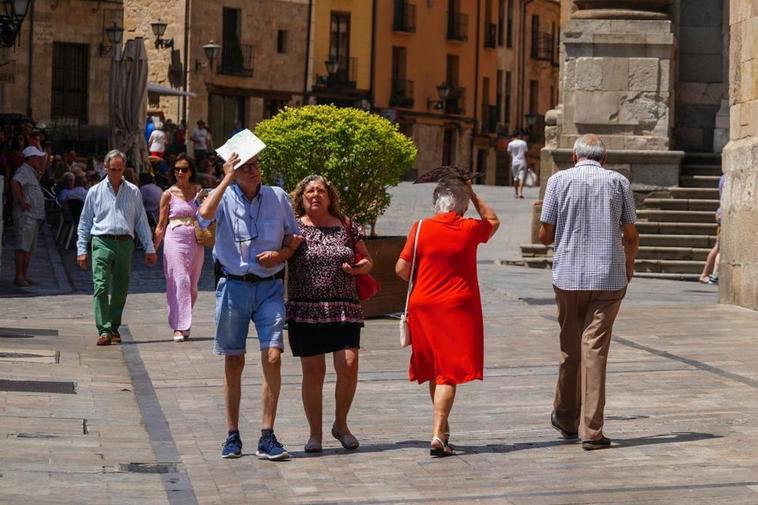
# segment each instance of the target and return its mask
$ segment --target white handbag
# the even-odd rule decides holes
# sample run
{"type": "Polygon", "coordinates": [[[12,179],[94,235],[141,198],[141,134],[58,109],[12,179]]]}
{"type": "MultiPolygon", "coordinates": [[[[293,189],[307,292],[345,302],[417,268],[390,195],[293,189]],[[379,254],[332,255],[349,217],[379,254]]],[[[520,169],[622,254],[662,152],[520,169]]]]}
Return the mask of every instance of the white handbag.
{"type": "Polygon", "coordinates": [[[409,280],[404,312],[402,313],[399,324],[400,338],[401,347],[406,347],[412,344],[411,334],[407,324],[409,298],[413,288],[416,259],[416,253],[419,234],[423,220],[419,220],[419,221],[414,242],[413,256],[410,276],[409,280]]]}

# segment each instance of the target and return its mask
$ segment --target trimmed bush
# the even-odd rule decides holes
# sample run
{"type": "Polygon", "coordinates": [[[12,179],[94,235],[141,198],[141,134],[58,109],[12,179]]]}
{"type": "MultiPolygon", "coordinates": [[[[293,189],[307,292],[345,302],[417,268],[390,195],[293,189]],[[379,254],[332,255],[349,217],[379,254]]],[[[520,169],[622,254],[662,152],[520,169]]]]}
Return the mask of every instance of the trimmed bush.
{"type": "Polygon", "coordinates": [[[274,117],[258,124],[255,132],[268,146],[261,154],[264,181],[270,185],[281,175],[284,179],[285,190],[292,191],[298,182],[308,175],[319,174],[328,178],[340,192],[342,212],[360,223],[373,225],[378,217],[386,210],[390,202],[389,187],[397,185],[401,177],[412,167],[417,152],[413,142],[399,131],[396,125],[380,116],[354,108],[340,108],[329,105],[315,105],[300,107],[287,107],[274,117]]]}

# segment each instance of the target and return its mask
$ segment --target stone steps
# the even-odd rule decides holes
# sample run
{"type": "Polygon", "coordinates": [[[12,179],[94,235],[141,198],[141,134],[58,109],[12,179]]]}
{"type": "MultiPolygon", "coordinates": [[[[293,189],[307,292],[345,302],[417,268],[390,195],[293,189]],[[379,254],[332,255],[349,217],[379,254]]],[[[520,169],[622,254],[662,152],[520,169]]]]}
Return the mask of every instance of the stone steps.
{"type": "Polygon", "coordinates": [[[645,272],[641,272],[635,271],[635,277],[644,278],[650,278],[668,280],[675,280],[696,282],[699,280],[700,274],[698,273],[683,273],[645,272]]]}
{"type": "Polygon", "coordinates": [[[676,187],[669,190],[674,199],[686,199],[709,200],[719,200],[719,194],[717,184],[715,188],[704,187],[700,188],[688,187],[676,187]]]}
{"type": "Polygon", "coordinates": [[[716,175],[682,175],[680,178],[680,187],[693,187],[714,188],[718,189],[718,183],[720,176],[716,175]]]}
{"type": "Polygon", "coordinates": [[[690,164],[682,166],[681,171],[681,175],[688,176],[694,176],[698,175],[707,176],[713,176],[720,177],[722,174],[722,170],[720,165],[701,164],[690,164]]]}
{"type": "Polygon", "coordinates": [[[635,261],[635,272],[660,273],[668,273],[683,274],[681,273],[697,274],[701,273],[704,265],[705,261],[689,260],[673,260],[651,259],[639,259],[635,261]]]}
{"type": "Polygon", "coordinates": [[[677,247],[645,246],[640,246],[637,257],[637,259],[683,260],[705,261],[711,249],[707,248],[677,247]]]}
{"type": "Polygon", "coordinates": [[[640,240],[641,246],[652,247],[673,247],[706,248],[712,248],[718,238],[714,235],[699,235],[677,234],[640,234],[640,240]]]}
{"type": "Polygon", "coordinates": [[[715,212],[719,206],[719,200],[709,199],[683,199],[661,198],[646,198],[644,201],[644,209],[675,210],[680,211],[708,211],[715,212]]]}
{"type": "Polygon", "coordinates": [[[641,234],[662,234],[685,235],[716,235],[717,225],[715,222],[709,223],[693,223],[689,222],[685,223],[667,222],[637,222],[637,228],[641,234]]]}
{"type": "MultiPolygon", "coordinates": [[[[717,240],[716,233],[715,211],[719,206],[718,182],[721,175],[721,155],[712,153],[686,153],[681,168],[679,186],[650,194],[637,211],[637,227],[640,233],[641,244],[634,270],[639,276],[697,281],[709,252],[717,240]]],[[[527,266],[545,268],[551,266],[553,250],[540,244],[522,245],[522,255],[527,266]]]]}
{"type": "MultiPolygon", "coordinates": [[[[640,260],[653,260],[657,259],[666,260],[683,260],[704,262],[711,249],[707,247],[681,247],[659,246],[640,246],[637,257],[640,260]]],[[[523,258],[552,258],[554,253],[553,246],[545,246],[541,244],[530,244],[521,246],[523,258]]]]}
{"type": "Polygon", "coordinates": [[[672,210],[652,209],[644,209],[637,211],[637,217],[640,222],[646,221],[648,222],[671,223],[713,223],[715,218],[713,211],[672,210]]]}
{"type": "MultiPolygon", "coordinates": [[[[694,260],[677,260],[649,259],[643,258],[635,260],[635,275],[653,278],[663,278],[689,280],[697,281],[699,276],[706,261],[694,260]]],[[[523,259],[525,266],[532,268],[551,268],[553,259],[552,256],[542,255],[544,256],[524,257],[523,259]]]]}

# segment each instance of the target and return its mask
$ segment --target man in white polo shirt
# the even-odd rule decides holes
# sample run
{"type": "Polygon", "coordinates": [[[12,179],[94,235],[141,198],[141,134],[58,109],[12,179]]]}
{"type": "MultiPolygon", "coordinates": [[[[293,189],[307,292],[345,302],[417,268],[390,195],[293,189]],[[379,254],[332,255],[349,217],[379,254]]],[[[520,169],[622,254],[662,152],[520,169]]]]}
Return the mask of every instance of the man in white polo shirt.
{"type": "Polygon", "coordinates": [[[32,254],[35,248],[40,226],[45,218],[45,206],[43,193],[39,181],[46,167],[46,153],[35,146],[31,145],[23,149],[24,162],[15,172],[11,181],[11,186],[14,197],[13,217],[16,234],[16,247],[15,256],[16,270],[14,285],[21,287],[37,284],[27,276],[32,254]]]}

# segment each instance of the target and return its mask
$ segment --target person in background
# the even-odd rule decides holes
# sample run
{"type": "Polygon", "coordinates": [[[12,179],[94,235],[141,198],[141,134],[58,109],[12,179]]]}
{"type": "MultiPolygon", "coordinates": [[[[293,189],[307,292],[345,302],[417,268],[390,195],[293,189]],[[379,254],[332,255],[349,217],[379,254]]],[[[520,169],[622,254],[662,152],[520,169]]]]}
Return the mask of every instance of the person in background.
{"type": "Polygon", "coordinates": [[[149,146],[149,140],[152,133],[155,129],[154,119],[150,116],[148,116],[146,120],[145,135],[145,139],[149,146]]]}
{"type": "Polygon", "coordinates": [[[63,183],[63,188],[56,194],[56,198],[59,204],[64,205],[65,202],[69,200],[77,200],[84,202],[86,198],[87,190],[85,177],[81,175],[77,176],[71,172],[65,172],[62,177],[63,183]]]}
{"type": "Polygon", "coordinates": [[[104,159],[108,172],[107,177],[89,190],[78,226],[77,261],[81,269],[87,269],[89,261],[88,245],[91,240],[94,309],[98,336],[97,345],[103,346],[121,342],[120,327],[129,284],[135,233],[145,250],[145,263],[149,266],[155,266],[157,259],[146,214],[139,189],[123,177],[127,155],[117,150],[111,150],[104,159]]]}
{"type": "Polygon", "coordinates": [[[523,192],[527,174],[527,163],[526,154],[528,150],[528,145],[525,139],[526,136],[523,131],[516,131],[513,135],[513,140],[507,145],[507,150],[511,158],[511,166],[512,178],[514,186],[514,198],[524,198],[523,192]]]}
{"type": "MultiPolygon", "coordinates": [[[[152,175],[146,171],[139,174],[139,187],[145,209],[151,229],[155,228],[158,222],[160,203],[164,191],[156,184],[152,175]]],[[[155,243],[154,246],[157,250],[158,246],[155,243]]]]}
{"type": "Polygon", "coordinates": [[[433,192],[434,216],[413,225],[395,267],[397,275],[407,282],[410,278],[417,232],[418,234],[415,262],[414,283],[408,306],[408,325],[412,339],[409,379],[420,384],[428,381],[434,411],[430,455],[434,457],[452,456],[455,452],[449,444],[450,434],[449,417],[455,398],[458,384],[483,379],[484,345],[484,329],[476,260],[478,245],[487,242],[498,229],[500,222],[492,208],[475,193],[470,180],[464,181],[450,178],[439,183],[433,192]],[[473,204],[481,219],[463,218],[470,202],[473,204]]]}
{"type": "Polygon", "coordinates": [[[34,146],[28,146],[23,150],[24,162],[15,172],[11,181],[11,185],[14,197],[13,217],[16,234],[15,264],[16,268],[15,278],[13,284],[20,287],[24,287],[38,284],[27,276],[32,254],[35,248],[38,235],[41,224],[45,219],[45,204],[41,186],[39,181],[45,169],[46,153],[34,146]]]}
{"type": "MultiPolygon", "coordinates": [[[[720,257],[720,252],[719,241],[722,212],[720,205],[715,214],[715,219],[717,224],[716,235],[716,240],[714,245],[707,255],[706,262],[699,278],[699,282],[706,284],[718,284],[718,264],[720,257]]],[[[719,191],[719,198],[721,201],[725,180],[725,176],[721,174],[718,185],[719,191]]]]}
{"type": "Polygon", "coordinates": [[[210,134],[203,120],[197,120],[197,127],[191,131],[190,138],[193,144],[194,159],[198,164],[204,158],[209,150],[212,149],[210,141],[210,134]]]}
{"type": "Polygon", "coordinates": [[[168,140],[166,133],[164,131],[164,125],[160,122],[156,122],[155,127],[148,140],[149,151],[151,156],[155,156],[160,158],[164,157],[168,140]]]}
{"type": "Polygon", "coordinates": [[[606,369],[614,322],[634,272],[634,263],[640,240],[636,225],[635,203],[629,180],[617,172],[603,168],[607,158],[607,151],[601,137],[587,133],[575,140],[573,158],[575,166],[555,173],[548,179],[540,221],[539,239],[545,245],[555,244],[552,274],[553,286],[558,310],[560,350],[558,378],[550,421],[552,426],[565,440],[581,437],[583,450],[608,449],[612,442],[603,434],[605,395],[606,369]]]}
{"type": "Polygon", "coordinates": [[[177,129],[174,135],[174,143],[176,150],[176,154],[182,153],[186,153],[186,138],[187,132],[186,125],[186,121],[181,120],[180,125],[177,129]]]}
{"type": "Polygon", "coordinates": [[[162,193],[160,201],[160,217],[155,232],[155,245],[156,249],[163,243],[164,260],[163,265],[167,286],[168,320],[173,332],[173,340],[178,343],[189,338],[192,324],[192,311],[198,295],[198,284],[204,262],[204,247],[196,242],[194,227],[198,208],[198,197],[202,187],[194,183],[194,168],[190,159],[186,154],[180,154],[175,162],[174,169],[175,184],[162,193]]]}

